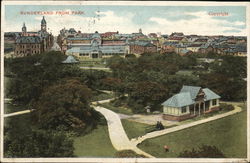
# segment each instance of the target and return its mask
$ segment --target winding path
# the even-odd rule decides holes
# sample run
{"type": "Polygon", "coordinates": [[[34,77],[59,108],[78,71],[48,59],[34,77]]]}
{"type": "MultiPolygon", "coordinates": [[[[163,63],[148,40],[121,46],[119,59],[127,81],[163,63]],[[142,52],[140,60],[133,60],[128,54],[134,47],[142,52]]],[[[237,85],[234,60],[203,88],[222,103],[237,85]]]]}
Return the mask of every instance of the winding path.
{"type": "Polygon", "coordinates": [[[143,151],[136,147],[136,145],[134,142],[130,141],[122,125],[119,115],[112,111],[103,107],[97,106],[92,106],[96,111],[100,112],[104,116],[107,121],[109,133],[109,136],[112,144],[116,150],[132,150],[136,152],[137,154],[141,154],[146,156],[150,158],[154,158],[151,155],[143,151]]]}
{"type": "Polygon", "coordinates": [[[158,131],[151,132],[145,135],[140,137],[137,139],[132,139],[131,141],[137,145],[141,143],[143,141],[147,139],[148,139],[160,136],[177,131],[191,127],[205,123],[215,120],[232,115],[238,113],[242,111],[241,107],[238,106],[234,104],[233,105],[235,109],[231,111],[224,113],[220,114],[204,119],[189,123],[174,127],[158,131]]]}
{"type": "Polygon", "coordinates": [[[4,117],[9,117],[23,114],[29,113],[33,110],[22,110],[24,111],[20,111],[7,114],[4,114],[4,117]]]}
{"type": "MultiPolygon", "coordinates": [[[[137,148],[137,145],[144,141],[144,140],[160,136],[177,131],[191,127],[201,124],[205,123],[225,117],[238,113],[242,111],[241,107],[238,106],[237,103],[223,102],[224,103],[228,103],[233,105],[235,109],[231,111],[213,116],[205,119],[200,120],[170,128],[162,130],[149,133],[143,136],[139,137],[138,138],[129,140],[125,131],[122,125],[120,115],[110,110],[100,106],[96,106],[96,104],[104,103],[109,102],[115,98],[111,98],[113,99],[110,99],[99,101],[92,102],[91,105],[95,110],[99,112],[104,116],[107,121],[109,134],[110,139],[112,144],[116,150],[132,150],[138,154],[144,155],[150,158],[153,158],[153,156],[137,148]]],[[[29,113],[32,110],[23,110],[25,111],[16,112],[8,114],[4,114],[4,117],[16,116],[17,115],[29,113]]]]}

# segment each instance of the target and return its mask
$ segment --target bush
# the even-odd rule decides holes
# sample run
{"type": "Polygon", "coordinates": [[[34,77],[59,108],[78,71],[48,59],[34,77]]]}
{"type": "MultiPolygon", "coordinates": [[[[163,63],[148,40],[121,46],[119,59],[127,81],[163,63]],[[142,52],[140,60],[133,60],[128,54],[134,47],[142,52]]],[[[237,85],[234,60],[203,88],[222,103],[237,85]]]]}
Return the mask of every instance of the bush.
{"type": "Polygon", "coordinates": [[[14,132],[10,131],[5,135],[4,148],[5,146],[5,156],[8,157],[73,157],[74,149],[73,145],[73,141],[70,137],[70,135],[64,132],[48,130],[39,130],[33,129],[28,132],[28,133],[16,136],[14,132]]]}
{"type": "Polygon", "coordinates": [[[180,153],[178,157],[185,158],[225,158],[225,155],[215,146],[202,145],[202,146],[197,149],[199,150],[197,150],[193,148],[190,150],[186,150],[180,153]]]}
{"type": "Polygon", "coordinates": [[[222,103],[221,105],[220,103],[220,110],[227,111],[229,111],[234,110],[234,106],[230,104],[226,104],[222,103]]]}
{"type": "Polygon", "coordinates": [[[131,150],[121,150],[123,151],[119,151],[115,153],[115,157],[122,158],[146,158],[146,156],[138,154],[131,150]]]}

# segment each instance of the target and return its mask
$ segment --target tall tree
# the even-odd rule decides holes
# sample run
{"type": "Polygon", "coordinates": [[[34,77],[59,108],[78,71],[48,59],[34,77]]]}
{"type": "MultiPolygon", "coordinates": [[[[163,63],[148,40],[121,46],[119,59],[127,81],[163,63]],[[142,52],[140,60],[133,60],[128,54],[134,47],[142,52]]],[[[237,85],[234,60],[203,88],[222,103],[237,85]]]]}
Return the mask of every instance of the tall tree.
{"type": "Polygon", "coordinates": [[[66,130],[72,130],[82,132],[88,127],[95,127],[99,119],[99,115],[94,109],[90,107],[89,102],[91,95],[91,90],[87,86],[83,84],[79,81],[75,79],[66,79],[68,80],[63,80],[58,83],[53,85],[49,87],[44,91],[39,99],[32,104],[32,106],[35,110],[33,111],[34,117],[34,122],[41,128],[49,129],[66,130]]]}

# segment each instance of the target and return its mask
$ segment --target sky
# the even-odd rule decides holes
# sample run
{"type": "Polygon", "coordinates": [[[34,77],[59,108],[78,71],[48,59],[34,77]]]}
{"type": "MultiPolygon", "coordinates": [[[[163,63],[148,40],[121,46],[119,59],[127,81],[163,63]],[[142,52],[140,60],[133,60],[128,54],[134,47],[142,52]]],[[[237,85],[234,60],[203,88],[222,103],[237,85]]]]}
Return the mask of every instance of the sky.
{"type": "Polygon", "coordinates": [[[210,35],[229,35],[246,36],[246,6],[137,6],[123,6],[115,5],[111,6],[107,5],[56,5],[5,5],[5,28],[6,32],[20,32],[24,22],[25,22],[28,31],[36,31],[40,30],[40,25],[43,15],[47,23],[48,31],[53,33],[54,35],[58,35],[60,30],[65,27],[66,29],[71,28],[82,31],[84,33],[92,33],[96,31],[100,33],[105,32],[114,32],[119,31],[119,33],[129,33],[138,32],[141,27],[143,34],[153,33],[170,34],[173,32],[182,32],[185,34],[210,35]],[[26,15],[20,13],[22,12],[33,12],[35,11],[46,11],[54,14],[44,14],[26,15]],[[68,12],[69,14],[60,15],[59,12],[68,12]],[[226,13],[226,15],[214,15],[217,13],[226,13]],[[74,13],[78,12],[78,14],[71,14],[74,13]]]}

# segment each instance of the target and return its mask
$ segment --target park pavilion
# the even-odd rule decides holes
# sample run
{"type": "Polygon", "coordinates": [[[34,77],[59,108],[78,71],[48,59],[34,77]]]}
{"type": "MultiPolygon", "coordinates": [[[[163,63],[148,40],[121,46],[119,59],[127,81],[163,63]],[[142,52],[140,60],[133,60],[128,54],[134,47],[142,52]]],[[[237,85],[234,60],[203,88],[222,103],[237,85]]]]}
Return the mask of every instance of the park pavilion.
{"type": "Polygon", "coordinates": [[[220,96],[215,93],[211,90],[207,88],[203,88],[195,86],[186,86],[184,85],[179,93],[174,95],[163,103],[162,102],[163,108],[163,119],[167,120],[178,121],[184,120],[190,118],[192,118],[196,116],[218,110],[219,108],[219,102],[220,96]]]}

